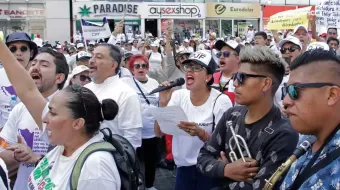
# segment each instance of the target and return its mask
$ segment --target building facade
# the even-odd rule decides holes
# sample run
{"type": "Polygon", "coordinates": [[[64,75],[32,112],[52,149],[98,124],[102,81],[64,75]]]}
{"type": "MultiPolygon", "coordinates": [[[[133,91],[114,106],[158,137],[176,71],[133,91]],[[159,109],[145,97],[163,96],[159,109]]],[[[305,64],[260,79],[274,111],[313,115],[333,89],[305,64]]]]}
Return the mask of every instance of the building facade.
{"type": "Polygon", "coordinates": [[[51,42],[58,40],[66,40],[70,39],[70,21],[69,0],[4,0],[0,2],[0,29],[4,34],[6,36],[11,33],[17,31],[23,31],[29,34],[33,38],[38,35],[40,35],[40,38],[44,40],[48,40],[51,42]]]}

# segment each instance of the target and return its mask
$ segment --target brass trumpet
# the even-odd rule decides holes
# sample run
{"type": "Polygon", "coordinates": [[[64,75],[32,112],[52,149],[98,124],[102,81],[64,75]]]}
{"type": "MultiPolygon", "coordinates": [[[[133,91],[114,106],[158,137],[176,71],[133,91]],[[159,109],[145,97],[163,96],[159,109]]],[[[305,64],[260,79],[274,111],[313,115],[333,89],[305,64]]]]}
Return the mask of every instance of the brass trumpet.
{"type": "Polygon", "coordinates": [[[227,121],[227,127],[229,127],[231,131],[232,135],[232,136],[229,140],[229,146],[231,150],[231,151],[229,154],[229,155],[231,162],[238,160],[238,158],[233,146],[232,147],[232,143],[234,140],[237,149],[239,152],[243,161],[246,162],[245,157],[251,158],[252,158],[248,147],[245,140],[242,136],[236,134],[232,125],[232,121],[227,121]],[[243,152],[241,146],[244,148],[247,154],[246,156],[243,155],[243,152]],[[243,144],[240,144],[240,140],[241,142],[243,144]]]}

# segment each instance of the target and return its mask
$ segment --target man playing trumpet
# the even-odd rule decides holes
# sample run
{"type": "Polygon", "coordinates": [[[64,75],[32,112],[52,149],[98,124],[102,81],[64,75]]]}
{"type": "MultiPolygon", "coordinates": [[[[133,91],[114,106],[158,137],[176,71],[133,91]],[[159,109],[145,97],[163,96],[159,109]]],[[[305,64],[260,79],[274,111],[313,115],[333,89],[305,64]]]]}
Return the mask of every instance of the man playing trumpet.
{"type": "Polygon", "coordinates": [[[221,184],[218,189],[249,189],[253,190],[262,189],[265,183],[265,179],[268,179],[271,175],[294,151],[298,141],[298,134],[292,128],[287,119],[284,119],[279,108],[274,105],[274,95],[282,80],[285,72],[284,65],[280,58],[269,49],[265,47],[256,47],[252,48],[247,48],[241,51],[239,72],[233,74],[233,78],[235,88],[236,102],[241,105],[230,109],[223,115],[210,139],[201,150],[198,159],[197,167],[200,172],[209,177],[221,179],[221,184]]]}

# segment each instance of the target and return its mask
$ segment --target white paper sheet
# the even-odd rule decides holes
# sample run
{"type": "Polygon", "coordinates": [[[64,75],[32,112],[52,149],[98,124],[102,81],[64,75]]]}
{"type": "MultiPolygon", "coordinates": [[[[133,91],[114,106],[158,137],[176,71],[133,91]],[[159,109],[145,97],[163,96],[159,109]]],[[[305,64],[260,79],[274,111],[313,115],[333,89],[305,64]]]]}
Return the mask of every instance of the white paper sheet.
{"type": "Polygon", "coordinates": [[[180,121],[188,121],[188,119],[185,113],[181,107],[177,106],[166,106],[168,107],[157,108],[153,108],[152,107],[151,112],[155,119],[158,123],[162,132],[166,134],[178,136],[176,135],[182,135],[189,136],[189,134],[182,130],[176,125],[178,125],[180,121]]]}

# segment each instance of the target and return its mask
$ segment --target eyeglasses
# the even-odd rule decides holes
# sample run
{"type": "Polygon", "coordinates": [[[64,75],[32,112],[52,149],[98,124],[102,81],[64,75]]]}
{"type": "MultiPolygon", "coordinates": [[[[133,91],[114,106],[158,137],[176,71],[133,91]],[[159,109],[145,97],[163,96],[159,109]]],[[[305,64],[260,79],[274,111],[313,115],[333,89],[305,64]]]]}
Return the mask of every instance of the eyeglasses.
{"type": "Polygon", "coordinates": [[[288,48],[281,48],[280,51],[282,54],[285,54],[287,50],[292,53],[293,52],[298,49],[299,51],[300,49],[300,48],[296,46],[292,46],[288,48]]]}
{"type": "Polygon", "coordinates": [[[85,113],[86,118],[88,114],[87,115],[87,111],[84,98],[83,99],[83,94],[82,92],[83,88],[82,86],[77,84],[73,84],[72,87],[73,91],[78,92],[79,92],[83,106],[85,113]]]}
{"type": "Polygon", "coordinates": [[[282,88],[282,95],[283,99],[288,93],[292,100],[297,100],[299,97],[299,90],[305,88],[320,88],[326,86],[338,86],[338,85],[331,83],[306,83],[302,84],[301,83],[297,84],[291,84],[287,86],[283,87],[282,88]]]}
{"type": "Polygon", "coordinates": [[[196,64],[185,64],[184,67],[183,66],[185,72],[191,71],[195,72],[199,72],[203,70],[204,68],[203,66],[196,64]]]}
{"type": "Polygon", "coordinates": [[[231,55],[236,55],[237,57],[237,54],[227,51],[223,51],[225,52],[219,52],[216,54],[217,58],[220,58],[223,54],[223,57],[227,58],[231,55]]]}
{"type": "Polygon", "coordinates": [[[240,72],[236,73],[233,73],[232,78],[235,82],[236,79],[237,81],[241,86],[243,84],[246,77],[259,78],[265,78],[268,76],[260,75],[249,74],[243,73],[239,73],[240,72]]]}
{"type": "Polygon", "coordinates": [[[14,53],[19,49],[20,49],[20,51],[24,53],[25,52],[29,49],[28,48],[27,46],[21,46],[20,48],[15,47],[17,46],[13,46],[8,49],[13,53],[14,53]]]}
{"type": "Polygon", "coordinates": [[[136,69],[140,69],[141,68],[146,69],[147,68],[147,64],[135,64],[134,67],[136,69]]]}
{"type": "Polygon", "coordinates": [[[79,77],[80,81],[84,82],[87,81],[91,82],[92,81],[90,77],[84,75],[80,75],[79,77]]]}

